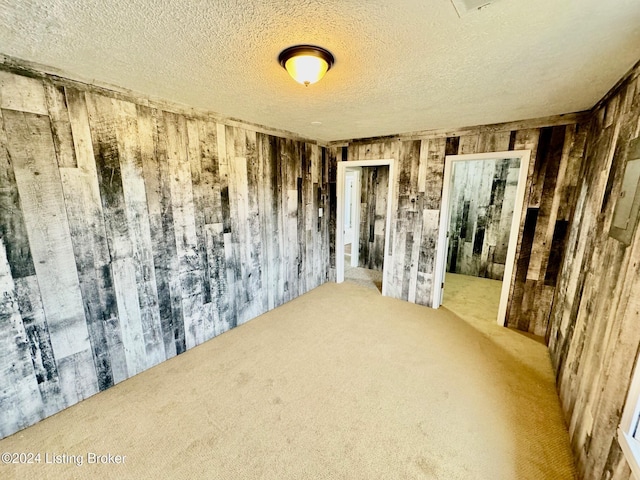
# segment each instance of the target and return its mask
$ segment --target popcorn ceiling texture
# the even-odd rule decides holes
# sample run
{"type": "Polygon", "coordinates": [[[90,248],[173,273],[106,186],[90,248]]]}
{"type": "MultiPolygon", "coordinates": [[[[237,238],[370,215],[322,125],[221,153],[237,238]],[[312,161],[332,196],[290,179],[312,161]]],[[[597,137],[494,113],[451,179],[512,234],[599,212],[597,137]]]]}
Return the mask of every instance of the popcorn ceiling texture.
{"type": "Polygon", "coordinates": [[[511,121],[590,109],[640,57],[640,2],[636,0],[536,0],[498,0],[487,8],[459,18],[449,0],[301,0],[219,1],[117,0],[0,0],[0,53],[53,68],[71,78],[102,84],[111,84],[144,94],[325,141],[511,121]],[[319,44],[333,52],[337,62],[322,82],[306,88],[292,81],[276,61],[280,50],[297,43],[319,44]]]}

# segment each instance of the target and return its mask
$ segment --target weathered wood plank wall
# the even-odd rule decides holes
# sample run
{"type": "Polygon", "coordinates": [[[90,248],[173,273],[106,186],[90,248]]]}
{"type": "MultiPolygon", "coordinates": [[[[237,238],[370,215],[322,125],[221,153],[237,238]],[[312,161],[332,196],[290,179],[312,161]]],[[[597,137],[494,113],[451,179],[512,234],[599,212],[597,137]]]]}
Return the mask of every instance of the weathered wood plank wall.
{"type": "Polygon", "coordinates": [[[499,280],[503,280],[510,230],[512,222],[519,171],[520,159],[482,160],[459,162],[453,168],[451,195],[451,217],[449,225],[449,241],[446,271],[455,273],[499,280]]]}
{"type": "Polygon", "coordinates": [[[571,439],[580,477],[586,480],[627,480],[632,478],[616,437],[616,431],[629,387],[636,357],[640,344],[640,236],[637,226],[629,246],[609,236],[615,206],[620,194],[624,166],[629,156],[630,140],[640,137],[640,65],[593,110],[584,160],[577,177],[578,204],[566,239],[566,251],[560,272],[548,335],[549,348],[556,371],[561,402],[568,421],[571,439]]]}
{"type": "Polygon", "coordinates": [[[330,165],[323,149],[316,145],[216,122],[212,119],[175,113],[80,87],[64,86],[53,79],[31,78],[0,70],[0,336],[0,438],[18,430],[224,332],[327,281],[329,273],[329,215],[319,216],[319,209],[330,212],[330,165]]]}
{"type": "MultiPolygon", "coordinates": [[[[459,131],[437,132],[422,132],[414,135],[357,140],[330,145],[327,150],[338,161],[344,156],[344,160],[391,158],[396,159],[396,181],[392,194],[394,209],[392,214],[389,257],[385,261],[385,282],[390,296],[426,305],[431,305],[445,156],[450,155],[528,149],[532,152],[519,239],[516,251],[516,264],[512,278],[509,305],[507,315],[508,325],[539,335],[546,333],[558,272],[558,264],[563,254],[568,222],[576,202],[578,176],[587,130],[577,123],[580,116],[569,117],[465,128],[459,131]]],[[[333,257],[331,267],[336,268],[333,257]]]]}
{"type": "Polygon", "coordinates": [[[385,234],[389,177],[389,166],[377,166],[375,167],[362,167],[360,204],[361,210],[360,216],[359,267],[380,271],[383,269],[385,234]]]}

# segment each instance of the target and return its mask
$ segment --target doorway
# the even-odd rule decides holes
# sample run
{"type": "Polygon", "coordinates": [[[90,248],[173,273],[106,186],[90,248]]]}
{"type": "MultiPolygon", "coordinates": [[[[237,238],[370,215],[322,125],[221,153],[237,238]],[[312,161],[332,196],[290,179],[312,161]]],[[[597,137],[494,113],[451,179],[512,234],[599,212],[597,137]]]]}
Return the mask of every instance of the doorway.
{"type": "Polygon", "coordinates": [[[450,292],[467,299],[469,294],[478,294],[483,304],[496,315],[498,324],[504,325],[523,204],[530,157],[530,150],[464,155],[451,155],[446,157],[440,220],[439,240],[436,261],[436,277],[439,281],[434,282],[433,307],[438,308],[446,299],[445,293],[447,282],[452,286],[450,292]]]}
{"type": "Polygon", "coordinates": [[[392,209],[392,189],[394,178],[393,159],[339,162],[337,174],[336,271],[337,284],[345,281],[345,272],[358,283],[375,285],[386,296],[385,268],[389,249],[390,221],[392,209]]]}
{"type": "Polygon", "coordinates": [[[360,228],[360,222],[361,188],[360,184],[361,172],[361,167],[357,168],[348,168],[345,173],[345,184],[344,193],[345,197],[344,214],[344,232],[345,266],[358,267],[360,228]]]}

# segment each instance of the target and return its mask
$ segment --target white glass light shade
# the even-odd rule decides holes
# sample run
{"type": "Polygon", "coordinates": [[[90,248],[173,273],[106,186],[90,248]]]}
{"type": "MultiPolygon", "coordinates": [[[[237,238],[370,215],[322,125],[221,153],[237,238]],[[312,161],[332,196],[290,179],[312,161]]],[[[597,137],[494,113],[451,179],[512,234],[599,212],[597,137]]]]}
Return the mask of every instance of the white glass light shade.
{"type": "Polygon", "coordinates": [[[309,45],[298,45],[287,48],[279,54],[279,63],[285,68],[292,78],[299,83],[307,86],[320,80],[332,66],[334,62],[334,58],[332,54],[326,50],[320,47],[309,45]]]}
{"type": "Polygon", "coordinates": [[[305,55],[301,55],[299,56],[294,56],[285,62],[285,68],[294,80],[302,84],[307,85],[315,83],[321,79],[325,74],[329,67],[328,63],[323,59],[315,56],[305,55]]]}

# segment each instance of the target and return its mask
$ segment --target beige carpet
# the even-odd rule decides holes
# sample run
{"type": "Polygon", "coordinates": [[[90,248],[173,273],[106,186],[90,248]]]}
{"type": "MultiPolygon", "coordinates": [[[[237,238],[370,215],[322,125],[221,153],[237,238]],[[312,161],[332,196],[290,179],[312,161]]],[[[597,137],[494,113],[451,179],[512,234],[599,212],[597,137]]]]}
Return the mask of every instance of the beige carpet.
{"type": "Polygon", "coordinates": [[[344,281],[357,284],[361,286],[382,292],[382,282],[383,276],[381,271],[379,271],[358,267],[352,267],[345,263],[344,272],[344,281]]]}
{"type": "Polygon", "coordinates": [[[451,273],[445,273],[445,285],[442,305],[453,311],[465,319],[483,322],[485,321],[496,321],[501,293],[502,281],[451,273]]]}
{"type": "Polygon", "coordinates": [[[533,340],[488,322],[464,321],[444,307],[438,311],[388,298],[358,285],[330,283],[184,354],[120,384],[0,442],[0,452],[41,453],[40,465],[0,465],[0,478],[193,479],[347,479],[536,480],[573,478],[568,438],[562,419],[546,348],[533,340]],[[126,455],[123,465],[87,465],[88,453],[126,455]],[[45,464],[45,455],[76,455],[84,464],[45,464]]]}

